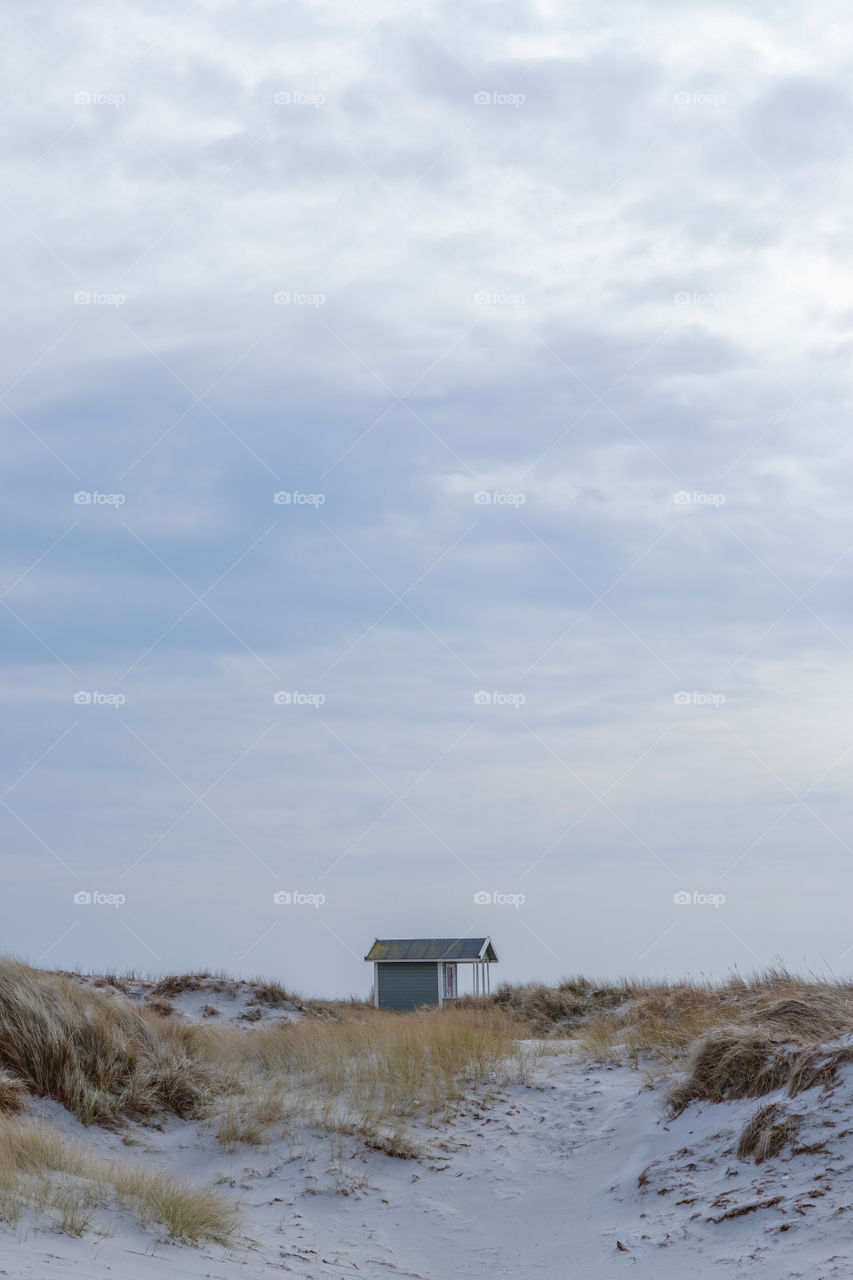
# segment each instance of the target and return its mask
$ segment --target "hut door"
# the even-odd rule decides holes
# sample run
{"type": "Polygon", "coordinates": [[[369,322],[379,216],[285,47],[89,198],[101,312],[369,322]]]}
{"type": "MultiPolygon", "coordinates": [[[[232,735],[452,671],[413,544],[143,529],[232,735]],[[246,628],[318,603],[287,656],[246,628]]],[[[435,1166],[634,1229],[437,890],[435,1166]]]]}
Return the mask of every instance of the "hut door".
{"type": "Polygon", "coordinates": [[[444,999],[454,999],[457,993],[456,972],[456,964],[444,963],[444,999]]]}

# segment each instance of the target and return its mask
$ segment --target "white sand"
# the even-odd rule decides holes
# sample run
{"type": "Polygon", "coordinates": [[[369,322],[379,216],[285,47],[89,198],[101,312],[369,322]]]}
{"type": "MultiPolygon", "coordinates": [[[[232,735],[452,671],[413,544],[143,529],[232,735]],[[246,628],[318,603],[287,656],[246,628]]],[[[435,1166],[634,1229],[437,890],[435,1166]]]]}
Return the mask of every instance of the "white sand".
{"type": "Polygon", "coordinates": [[[281,1273],[300,1278],[417,1276],[425,1280],[453,1280],[457,1277],[513,1277],[584,1280],[623,1275],[642,1280],[682,1280],[693,1276],[806,1277],[812,1280],[853,1274],[853,1130],[845,1124],[853,1099],[853,1070],[845,1070],[836,1089],[826,1096],[813,1089],[790,1104],[809,1116],[799,1142],[828,1144],[813,1155],[784,1153],[760,1166],[737,1158],[733,1150],[744,1121],[768,1099],[691,1108],[674,1122],[665,1119],[663,1086],[647,1087],[642,1074],[625,1068],[590,1068],[563,1051],[536,1064],[533,1086],[513,1085],[487,1107],[467,1106],[448,1128],[417,1131],[432,1155],[418,1161],[393,1159],[378,1153],[358,1154],[354,1140],[344,1140],[345,1165],[335,1158],[334,1142],[306,1134],[296,1148],[283,1142],[226,1154],[202,1125],[173,1122],[163,1131],[134,1128],[141,1147],[126,1147],[119,1136],[83,1128],[55,1104],[38,1104],[38,1110],[87,1141],[132,1160],[144,1155],[195,1181],[215,1183],[242,1207],[245,1242],[232,1251],[157,1243],[125,1217],[113,1218],[114,1235],[75,1239],[34,1227],[0,1235],[0,1273],[21,1280],[165,1280],[235,1280],[281,1273]],[[707,1219],[779,1196],[779,1203],[714,1223],[707,1219]]]}
{"type": "Polygon", "coordinates": [[[225,977],[199,977],[190,979],[195,985],[174,994],[155,995],[155,980],[135,979],[123,981],[120,989],[111,985],[104,979],[95,975],[67,974],[85,986],[95,986],[105,994],[119,998],[126,997],[137,1005],[146,1006],[154,999],[171,1007],[171,1016],[179,1020],[226,1022],[232,1025],[247,1027],[261,1022],[270,1023],[297,1020],[301,1015],[302,1005],[297,998],[284,1004],[268,1004],[258,999],[258,983],[225,977]]]}

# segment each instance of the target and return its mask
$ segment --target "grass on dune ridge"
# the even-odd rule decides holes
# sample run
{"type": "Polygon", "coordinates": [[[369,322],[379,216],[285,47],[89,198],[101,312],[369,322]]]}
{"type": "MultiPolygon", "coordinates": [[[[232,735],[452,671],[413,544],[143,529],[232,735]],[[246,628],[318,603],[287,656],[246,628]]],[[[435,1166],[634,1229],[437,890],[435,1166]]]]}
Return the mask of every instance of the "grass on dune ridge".
{"type": "MultiPolygon", "coordinates": [[[[695,1102],[713,1103],[778,1095],[775,1100],[765,1103],[747,1120],[737,1145],[737,1156],[761,1163],[788,1147],[795,1151],[805,1112],[790,1101],[808,1090],[834,1085],[843,1069],[853,1067],[853,981],[817,977],[805,978],[778,967],[744,976],[737,975],[722,981],[645,982],[626,979],[616,983],[597,984],[584,979],[570,979],[555,988],[532,985],[499,989],[493,998],[525,1017],[538,1034],[572,1037],[580,1052],[594,1062],[642,1064],[649,1075],[673,1076],[666,1098],[673,1117],[695,1102]]],[[[810,1101],[806,1113],[816,1108],[810,1101]]]]}
{"type": "Polygon", "coordinates": [[[35,1095],[56,1099],[85,1124],[95,1123],[113,1128],[125,1118],[146,1119],[168,1111],[183,1117],[192,1116],[200,1106],[211,1082],[173,1038],[160,1032],[154,1020],[125,1000],[112,999],[100,990],[85,987],[70,977],[35,969],[14,960],[0,960],[0,1066],[35,1095]]]}
{"type": "MultiPolygon", "coordinates": [[[[0,961],[0,1218],[13,1223],[26,1207],[48,1213],[64,1230],[86,1229],[90,1216],[87,1207],[111,1201],[131,1208],[143,1223],[161,1223],[177,1240],[226,1239],[234,1229],[234,1216],[216,1193],[193,1188],[154,1168],[137,1169],[91,1156],[81,1139],[69,1140],[58,1129],[25,1115],[30,1095],[57,1100],[84,1124],[117,1129],[129,1121],[154,1122],[167,1114],[208,1124],[223,1144],[272,1142],[312,1128],[326,1134],[349,1135],[365,1146],[407,1158],[420,1153],[407,1131],[411,1119],[442,1116],[473,1089],[485,1091],[505,1082],[523,1026],[510,1012],[489,1008],[470,1008],[451,1013],[393,1015],[355,1002],[330,1004],[320,1016],[261,1026],[182,1021],[130,1002],[117,979],[83,983],[72,975],[41,971],[7,958],[0,961]]],[[[273,1007],[293,998],[276,983],[259,984],[258,997],[273,1007]]],[[[194,989],[192,974],[162,981],[163,996],[194,989]]]]}
{"type": "MultiPolygon", "coordinates": [[[[461,999],[452,1007],[391,1014],[362,1001],[304,1002],[277,983],[258,981],[254,998],[270,1008],[295,1005],[303,1016],[285,1022],[243,1026],[168,1017],[169,1000],[210,981],[232,983],[225,975],[175,975],[153,984],[154,1008],[127,999],[130,980],[113,976],[89,981],[0,958],[0,1217],[11,1223],[27,1208],[48,1214],[64,1231],[84,1231],[94,1213],[107,1204],[120,1205],[179,1240],[229,1239],[237,1221],[227,1200],[209,1189],[192,1187],[153,1167],[137,1167],[90,1153],[85,1143],[25,1114],[30,1096],[56,1099],[84,1124],[117,1129],[129,1121],[156,1122],[168,1115],[206,1125],[226,1148],[301,1139],[306,1130],[337,1136],[397,1157],[421,1155],[413,1123],[440,1125],[473,1090],[485,1097],[528,1072],[529,1051],[521,1040],[571,1040],[574,1049],[593,1061],[642,1063],[654,1073],[680,1072],[669,1098],[675,1112],[696,1101],[758,1096],[784,1088],[790,1096],[830,1079],[853,1053],[839,1038],[853,1031],[853,982],[798,977],[780,968],[719,981],[675,982],[570,978],[550,987],[542,984],[503,985],[488,997],[461,999]]],[[[762,1159],[788,1139],[795,1126],[776,1101],[757,1112],[742,1140],[743,1151],[762,1159]]]]}
{"type": "Polygon", "coordinates": [[[668,981],[624,978],[599,982],[585,977],[569,978],[552,987],[534,983],[501,987],[488,999],[526,1021],[532,1034],[547,1038],[571,1036],[586,1055],[598,1061],[635,1061],[642,1054],[666,1065],[680,1066],[704,1035],[727,1025],[764,1025],[768,1032],[783,1030],[802,1040],[822,1038],[853,1027],[853,981],[798,976],[781,967],[721,979],[668,981]]]}
{"type": "Polygon", "coordinates": [[[305,1022],[285,1027],[259,1027],[247,1035],[222,1026],[186,1027],[187,1038],[200,1058],[226,1068],[243,1083],[238,1093],[227,1101],[220,1114],[217,1132],[223,1142],[261,1141],[273,1126],[281,1125],[285,1131],[306,1122],[322,1130],[357,1136],[368,1145],[395,1155],[418,1154],[406,1129],[411,1118],[445,1117],[472,1090],[493,1089],[526,1070],[517,1039],[525,1030],[519,1020],[499,1009],[469,1008],[425,1013],[356,1012],[352,1018],[334,1022],[305,1022]]]}
{"type": "MultiPolygon", "coordinates": [[[[79,983],[71,976],[36,970],[13,960],[0,960],[0,1061],[10,1093],[23,1086],[33,1094],[57,1100],[82,1121],[110,1127],[171,1112],[182,1118],[209,1115],[218,1099],[238,1094],[261,1080],[273,1080],[307,1097],[310,1092],[397,1118],[439,1111],[471,1085],[479,1086],[513,1051],[524,1024],[509,1011],[482,1005],[431,1013],[396,1014],[337,1003],[326,1017],[242,1029],[225,1023],[180,1021],[132,1003],[117,992],[79,983]]],[[[267,983],[261,995],[273,1003],[280,998],[274,984],[267,983]]],[[[193,980],[187,976],[158,984],[168,991],[193,980]]]]}

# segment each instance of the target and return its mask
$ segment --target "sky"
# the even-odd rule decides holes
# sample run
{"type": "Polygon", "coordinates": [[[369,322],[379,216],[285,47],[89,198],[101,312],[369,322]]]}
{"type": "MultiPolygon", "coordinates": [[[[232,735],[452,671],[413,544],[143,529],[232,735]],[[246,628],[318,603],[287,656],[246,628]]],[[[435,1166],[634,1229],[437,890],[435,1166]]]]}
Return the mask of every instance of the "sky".
{"type": "Polygon", "coordinates": [[[256,2],[47,4],[15,3],[1,18],[8,57],[0,206],[4,252],[0,397],[4,442],[0,579],[3,723],[0,774],[3,950],[48,967],[162,973],[202,968],[275,978],[308,995],[366,994],[372,975],[362,956],[378,937],[492,936],[500,961],[492,981],[556,980],[565,974],[718,976],[781,962],[801,971],[851,972],[853,651],[850,389],[853,324],[851,17],[841,4],[563,3],[256,2]]]}

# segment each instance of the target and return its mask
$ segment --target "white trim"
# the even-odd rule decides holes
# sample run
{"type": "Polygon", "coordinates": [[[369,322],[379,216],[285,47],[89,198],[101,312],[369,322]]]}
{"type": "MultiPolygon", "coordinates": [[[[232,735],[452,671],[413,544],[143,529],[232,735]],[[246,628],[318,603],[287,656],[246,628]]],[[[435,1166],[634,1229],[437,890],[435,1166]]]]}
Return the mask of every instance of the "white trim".
{"type": "Polygon", "coordinates": [[[498,959],[497,954],[492,943],[491,936],[485,938],[483,946],[480,951],[478,959],[488,964],[493,962],[486,958],[490,946],[495,955],[495,963],[498,959]]]}
{"type": "Polygon", "coordinates": [[[375,961],[373,965],[374,973],[374,1007],[379,1009],[379,978],[378,965],[375,961]]]}

